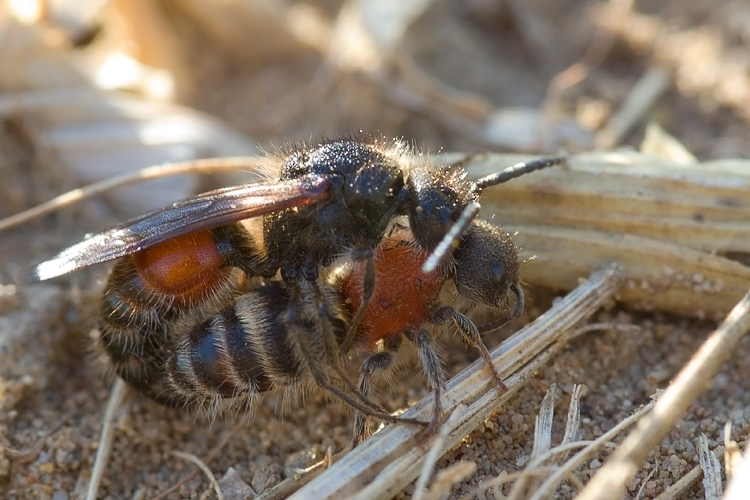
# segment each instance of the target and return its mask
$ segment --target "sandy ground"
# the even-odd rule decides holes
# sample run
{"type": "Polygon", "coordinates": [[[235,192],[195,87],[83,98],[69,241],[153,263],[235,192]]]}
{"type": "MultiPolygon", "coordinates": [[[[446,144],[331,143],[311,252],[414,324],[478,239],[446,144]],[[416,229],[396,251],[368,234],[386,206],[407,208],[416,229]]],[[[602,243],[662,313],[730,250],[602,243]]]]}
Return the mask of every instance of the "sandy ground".
{"type": "MultiPolygon", "coordinates": [[[[124,216],[106,202],[94,202],[72,223],[65,215],[35,222],[2,236],[0,252],[0,374],[0,494],[6,498],[82,499],[98,445],[99,433],[110,385],[90,356],[93,321],[89,313],[106,269],[98,268],[50,283],[12,288],[11,272],[77,240],[85,232],[106,227],[124,216]]],[[[218,49],[189,16],[167,1],[160,3],[191,62],[190,84],[180,89],[182,103],[216,116],[263,145],[361,130],[402,137],[433,150],[473,151],[489,148],[426,112],[409,110],[385,96],[377,84],[355,75],[333,77],[322,72],[320,55],[311,51],[270,63],[249,63],[218,49]]],[[[439,461],[439,469],[461,460],[477,464],[477,473],[453,487],[449,498],[460,498],[477,485],[505,471],[515,471],[532,450],[535,417],[546,390],[555,382],[564,392],[557,405],[554,440],[561,438],[569,396],[575,384],[587,385],[581,412],[581,439],[592,439],[607,431],[666,386],[716,325],[677,317],[624,311],[616,307],[598,314],[595,320],[639,325],[641,333],[610,331],[588,334],[574,342],[522,390],[515,399],[439,461]]],[[[544,98],[549,79],[583,56],[594,34],[596,3],[532,1],[526,15],[546,29],[536,38],[528,36],[516,12],[478,0],[442,2],[416,23],[407,45],[417,63],[446,85],[486,97],[497,106],[537,106],[544,98]]],[[[750,156],[747,139],[750,104],[722,93],[722,81],[711,81],[696,69],[713,52],[695,50],[695,60],[682,59],[665,49],[656,56],[627,35],[635,33],[632,25],[613,37],[612,47],[586,81],[563,93],[556,105],[574,115],[589,102],[617,104],[655,59],[674,72],[669,89],[648,113],[701,159],[750,156]]],[[[223,484],[248,485],[259,493],[303,467],[321,459],[328,448],[342,449],[351,437],[352,417],[346,410],[315,393],[296,409],[281,415],[275,395],[268,395],[208,465],[223,484]]],[[[171,453],[176,450],[204,457],[234,428],[235,421],[204,422],[187,413],[167,410],[132,393],[117,414],[113,452],[102,482],[100,498],[153,498],[192,472],[195,467],[171,453]]],[[[723,444],[722,430],[727,420],[734,424],[734,439],[744,443],[750,412],[749,367],[750,340],[746,340],[628,486],[628,498],[654,498],[699,463],[696,450],[699,434],[706,434],[712,449],[723,444]]],[[[637,3],[633,10],[642,18],[661,22],[664,32],[713,49],[730,59],[750,44],[747,25],[738,26],[739,15],[750,16],[743,2],[722,1],[708,6],[694,0],[637,3]]],[[[0,216],[12,214],[60,192],[58,184],[45,183],[33,142],[18,121],[0,121],[0,216]]],[[[391,410],[404,409],[428,392],[409,349],[393,387],[381,382],[378,400],[391,410]]],[[[490,347],[546,310],[557,292],[529,289],[529,308],[523,320],[485,338],[490,347]]],[[[452,376],[475,359],[475,352],[465,349],[458,338],[446,338],[441,351],[447,372],[452,376]]],[[[206,477],[198,473],[168,498],[214,498],[214,493],[206,477]]],[[[584,483],[609,455],[606,449],[576,474],[584,483]]],[[[322,16],[332,16],[339,9],[336,1],[318,4],[322,16]]],[[[644,135],[641,123],[623,141],[636,146],[644,135]]],[[[576,488],[565,484],[556,498],[575,498],[576,488]]],[[[697,484],[685,498],[704,498],[702,487],[697,484]]],[[[396,498],[410,498],[410,487],[396,498]]]]}

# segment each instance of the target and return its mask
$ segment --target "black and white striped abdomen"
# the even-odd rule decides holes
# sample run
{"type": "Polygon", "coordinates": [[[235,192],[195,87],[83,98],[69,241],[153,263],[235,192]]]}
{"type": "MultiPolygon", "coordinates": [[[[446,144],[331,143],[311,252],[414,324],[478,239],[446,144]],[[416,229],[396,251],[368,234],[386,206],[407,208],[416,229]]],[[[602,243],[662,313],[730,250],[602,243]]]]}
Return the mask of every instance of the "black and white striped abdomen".
{"type": "Polygon", "coordinates": [[[233,303],[185,333],[174,348],[166,363],[166,373],[169,384],[182,399],[197,400],[219,397],[230,398],[262,392],[274,388],[292,385],[300,378],[300,363],[295,354],[293,341],[288,336],[288,326],[285,321],[291,298],[290,290],[281,282],[272,282],[237,298],[233,303]]]}

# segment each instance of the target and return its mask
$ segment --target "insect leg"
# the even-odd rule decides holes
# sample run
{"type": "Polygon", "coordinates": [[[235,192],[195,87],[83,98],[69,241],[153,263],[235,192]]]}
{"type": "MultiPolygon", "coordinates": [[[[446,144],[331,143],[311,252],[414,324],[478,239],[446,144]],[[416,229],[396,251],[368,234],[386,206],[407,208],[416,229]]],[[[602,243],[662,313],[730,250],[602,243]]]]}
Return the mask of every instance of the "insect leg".
{"type": "Polygon", "coordinates": [[[326,354],[326,359],[329,359],[333,369],[345,386],[347,390],[365,404],[369,406],[375,411],[385,412],[381,407],[373,403],[357,389],[343,370],[341,362],[341,358],[340,354],[345,354],[349,351],[341,347],[336,347],[338,343],[332,326],[330,313],[328,305],[319,286],[316,282],[310,282],[316,293],[318,318],[317,324],[322,334],[322,339],[326,354]]]}
{"type": "Polygon", "coordinates": [[[448,305],[440,309],[436,314],[434,320],[436,323],[441,325],[450,320],[456,325],[464,341],[468,344],[477,348],[485,364],[488,368],[494,381],[502,391],[506,391],[507,388],[497,371],[493,363],[489,352],[481,337],[479,330],[475,324],[467,317],[448,305]]]}
{"type": "Polygon", "coordinates": [[[341,346],[342,352],[348,352],[353,346],[357,331],[369,304],[375,289],[376,277],[374,258],[374,252],[370,249],[351,252],[353,260],[358,261],[365,260],[365,266],[362,281],[362,300],[359,308],[352,318],[351,323],[341,346]]]}
{"type": "Polygon", "coordinates": [[[420,330],[415,334],[409,334],[408,337],[418,347],[418,354],[424,370],[428,383],[434,394],[433,416],[429,425],[425,431],[427,435],[435,433],[437,431],[443,411],[441,396],[445,388],[444,374],[439,357],[433,346],[433,338],[426,330],[420,330]]]}
{"type": "Polygon", "coordinates": [[[424,426],[428,423],[415,419],[407,419],[394,416],[381,410],[375,410],[355,397],[333,384],[321,364],[321,353],[317,352],[313,344],[309,339],[310,331],[297,321],[289,321],[289,334],[297,345],[296,351],[301,359],[305,364],[316,384],[356,410],[366,415],[388,423],[403,423],[424,426]]]}
{"type": "MultiPolygon", "coordinates": [[[[360,372],[358,384],[360,393],[366,398],[369,398],[372,389],[371,378],[375,372],[382,372],[388,370],[392,366],[395,355],[401,342],[401,337],[396,337],[391,340],[385,342],[384,349],[370,356],[364,360],[360,368],[360,372]]],[[[352,449],[357,446],[371,434],[368,419],[364,414],[357,412],[355,418],[353,438],[351,445],[352,449]]]]}

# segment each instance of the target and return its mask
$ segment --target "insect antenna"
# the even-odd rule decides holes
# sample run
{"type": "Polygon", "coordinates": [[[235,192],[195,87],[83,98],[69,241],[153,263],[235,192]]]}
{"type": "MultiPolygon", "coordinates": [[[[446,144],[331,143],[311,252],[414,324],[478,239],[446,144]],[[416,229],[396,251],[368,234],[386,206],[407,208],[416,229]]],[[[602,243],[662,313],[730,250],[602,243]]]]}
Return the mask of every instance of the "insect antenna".
{"type": "Polygon", "coordinates": [[[481,207],[478,202],[471,202],[462,211],[457,221],[453,225],[436,247],[432,253],[424,263],[421,270],[425,273],[429,273],[435,270],[445,258],[450,250],[458,241],[474,218],[476,217],[481,207]]]}
{"type": "Polygon", "coordinates": [[[476,181],[472,187],[472,191],[478,195],[484,188],[506,182],[512,179],[531,172],[559,164],[564,163],[568,157],[559,155],[558,157],[547,157],[528,162],[521,162],[506,168],[501,171],[481,178],[476,181]]]}

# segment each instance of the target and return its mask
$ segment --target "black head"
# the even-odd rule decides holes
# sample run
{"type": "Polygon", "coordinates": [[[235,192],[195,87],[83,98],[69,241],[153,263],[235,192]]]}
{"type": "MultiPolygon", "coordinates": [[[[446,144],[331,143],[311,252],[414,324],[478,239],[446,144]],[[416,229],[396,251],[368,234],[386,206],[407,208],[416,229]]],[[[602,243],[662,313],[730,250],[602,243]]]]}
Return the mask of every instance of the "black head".
{"type": "MultiPolygon", "coordinates": [[[[420,244],[432,252],[423,265],[423,272],[433,272],[460,242],[461,238],[471,226],[473,220],[479,212],[480,206],[477,200],[485,188],[499,184],[528,173],[565,162],[565,157],[552,157],[514,165],[494,174],[479,179],[473,183],[467,183],[463,169],[456,165],[436,174],[432,178],[425,172],[416,172],[411,183],[415,193],[411,217],[411,222],[415,237],[420,244]]],[[[511,289],[518,297],[517,304],[523,304],[523,295],[520,288],[514,285],[511,289]]],[[[522,307],[515,310],[520,314],[522,307]]]]}
{"type": "Polygon", "coordinates": [[[471,190],[472,184],[466,180],[466,173],[463,169],[456,167],[436,171],[434,168],[415,168],[410,172],[408,181],[410,193],[409,204],[409,210],[410,226],[418,243],[424,248],[430,251],[435,249],[461,215],[466,206],[477,198],[471,190]]]}
{"type": "Polygon", "coordinates": [[[508,233],[483,220],[474,220],[467,228],[453,254],[455,261],[454,281],[458,292],[464,297],[497,309],[505,309],[509,306],[522,307],[522,297],[519,297],[519,268],[517,250],[508,233]],[[521,305],[517,303],[520,299],[521,305]]]}

